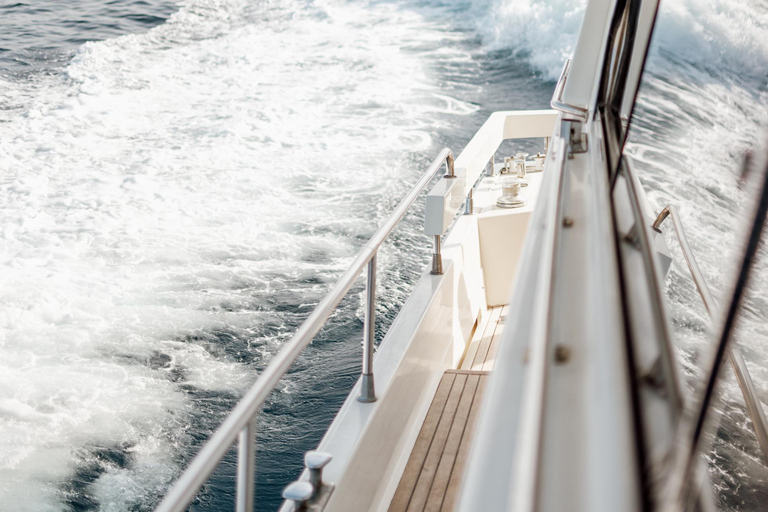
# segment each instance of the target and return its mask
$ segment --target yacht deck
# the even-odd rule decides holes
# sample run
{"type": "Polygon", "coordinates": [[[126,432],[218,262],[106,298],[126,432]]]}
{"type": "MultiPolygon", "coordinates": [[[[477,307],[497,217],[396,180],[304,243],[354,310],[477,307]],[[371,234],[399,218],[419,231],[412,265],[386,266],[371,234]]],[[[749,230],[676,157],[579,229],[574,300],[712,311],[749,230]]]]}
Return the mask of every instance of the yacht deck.
{"type": "Polygon", "coordinates": [[[507,306],[492,308],[486,316],[487,321],[477,327],[459,368],[445,372],[440,382],[389,508],[389,512],[454,511],[471,443],[475,422],[488,376],[493,367],[503,329],[507,306]]]}

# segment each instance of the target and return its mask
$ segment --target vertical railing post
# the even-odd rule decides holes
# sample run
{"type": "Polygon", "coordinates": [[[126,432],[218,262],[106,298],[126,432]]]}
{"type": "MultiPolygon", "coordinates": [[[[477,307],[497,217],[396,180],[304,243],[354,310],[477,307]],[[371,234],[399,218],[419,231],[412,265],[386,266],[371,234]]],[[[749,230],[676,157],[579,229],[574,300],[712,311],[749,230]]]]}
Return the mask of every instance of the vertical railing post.
{"type": "Polygon", "coordinates": [[[470,215],[474,213],[473,195],[474,187],[470,187],[469,191],[467,195],[464,214],[466,215],[470,215]]]}
{"type": "Polygon", "coordinates": [[[487,169],[486,174],[489,177],[494,177],[495,175],[495,154],[492,154],[489,161],[487,165],[487,169]]]}
{"type": "Polygon", "coordinates": [[[452,179],[457,178],[455,171],[454,159],[452,154],[449,150],[445,159],[446,172],[443,177],[445,178],[452,179]]]}
{"type": "Polygon", "coordinates": [[[441,249],[441,235],[434,235],[434,245],[432,259],[432,268],[430,272],[433,275],[442,275],[443,271],[441,249]]]}
{"type": "Polygon", "coordinates": [[[364,323],[363,358],[362,371],[361,393],[357,400],[364,403],[376,402],[373,369],[373,355],[374,349],[375,327],[376,287],[376,271],[377,253],[374,253],[368,263],[367,271],[366,290],[366,301],[364,323]]]}
{"type": "Polygon", "coordinates": [[[238,445],[237,479],[236,496],[236,508],[237,512],[250,512],[254,511],[255,457],[256,420],[254,417],[239,434],[238,445]]]}

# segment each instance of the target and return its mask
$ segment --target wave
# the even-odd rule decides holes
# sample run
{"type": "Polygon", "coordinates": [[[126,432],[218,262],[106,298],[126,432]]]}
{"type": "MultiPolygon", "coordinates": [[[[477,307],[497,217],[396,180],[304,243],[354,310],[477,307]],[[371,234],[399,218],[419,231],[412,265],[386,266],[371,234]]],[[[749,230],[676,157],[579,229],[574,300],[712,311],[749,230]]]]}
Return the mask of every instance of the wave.
{"type": "MultiPolygon", "coordinates": [[[[456,118],[473,115],[478,107],[439,88],[430,62],[466,57],[461,51],[439,48],[445,34],[439,25],[395,4],[289,0],[255,3],[236,0],[191,0],[164,23],[146,32],[82,45],[62,71],[29,89],[26,83],[3,83],[7,100],[21,104],[0,127],[0,277],[5,284],[0,299],[0,510],[59,510],[70,507],[122,510],[151,507],[169,480],[305,316],[419,171],[434,149],[436,136],[456,118]]],[[[398,237],[402,250],[426,261],[429,247],[414,224],[398,237]]],[[[379,258],[382,276],[398,263],[391,247],[379,258]]],[[[400,295],[401,281],[382,295],[381,304],[400,295]]],[[[354,300],[340,317],[355,316],[354,300]]],[[[340,369],[328,367],[328,380],[340,369]]]]}
{"type": "MultiPolygon", "coordinates": [[[[720,77],[731,73],[746,74],[764,81],[768,67],[768,3],[763,0],[755,2],[692,0],[662,1],[652,47],[653,56],[649,59],[650,71],[657,71],[665,67],[685,65],[706,69],[720,77]]],[[[525,58],[548,79],[557,80],[564,60],[572,54],[581,25],[586,4],[586,0],[473,0],[471,4],[472,26],[489,50],[512,49],[521,57],[525,58]]]]}
{"type": "Polygon", "coordinates": [[[705,70],[712,76],[729,81],[742,79],[748,77],[764,85],[768,77],[768,3],[763,0],[752,2],[741,2],[730,0],[686,0],[678,2],[661,2],[657,28],[654,35],[653,48],[657,56],[650,59],[652,72],[660,67],[652,64],[661,57],[678,72],[687,73],[705,70]]]}
{"type": "Polygon", "coordinates": [[[473,0],[471,10],[473,14],[473,24],[476,32],[490,51],[501,49],[513,49],[519,58],[526,59],[549,80],[556,80],[566,59],[572,54],[582,22],[586,0],[473,0]]]}
{"type": "MultiPolygon", "coordinates": [[[[61,72],[33,85],[2,81],[0,101],[13,107],[0,127],[0,276],[4,283],[0,304],[0,509],[60,510],[80,499],[113,510],[150,506],[198,441],[284,341],[417,174],[434,149],[458,123],[462,142],[483,119],[482,106],[464,98],[479,95],[489,86],[476,66],[470,38],[481,38],[485,55],[507,50],[553,81],[576,40],[584,1],[461,1],[452,7],[472,29],[466,34],[396,2],[188,0],[164,23],[144,33],[84,44],[61,72]],[[210,423],[194,423],[196,415],[211,415],[210,423]]],[[[633,147],[639,161],[663,170],[660,178],[646,170],[644,180],[684,193],[687,167],[704,166],[709,186],[718,180],[718,165],[729,165],[728,144],[746,144],[759,125],[756,113],[746,133],[733,129],[740,108],[754,109],[762,101],[759,90],[764,2],[754,7],[759,16],[733,48],[720,53],[717,38],[730,37],[738,19],[754,11],[720,2],[722,13],[706,13],[702,3],[688,0],[662,11],[657,37],[662,69],[644,88],[657,94],[640,98],[649,134],[666,126],[674,136],[659,140],[638,130],[633,147]],[[708,61],[710,102],[731,101],[712,117],[697,116],[695,99],[701,94],[663,52],[698,70],[708,61]],[[726,155],[713,160],[705,152],[671,166],[659,155],[701,144],[726,155]],[[727,74],[746,65],[755,70],[736,95],[727,74]],[[712,38],[703,57],[694,50],[712,38]]],[[[405,236],[403,252],[428,257],[428,246],[405,236]]],[[[417,258],[392,274],[418,273],[424,262],[417,258]]],[[[380,261],[383,276],[389,264],[385,254],[380,261]]]]}

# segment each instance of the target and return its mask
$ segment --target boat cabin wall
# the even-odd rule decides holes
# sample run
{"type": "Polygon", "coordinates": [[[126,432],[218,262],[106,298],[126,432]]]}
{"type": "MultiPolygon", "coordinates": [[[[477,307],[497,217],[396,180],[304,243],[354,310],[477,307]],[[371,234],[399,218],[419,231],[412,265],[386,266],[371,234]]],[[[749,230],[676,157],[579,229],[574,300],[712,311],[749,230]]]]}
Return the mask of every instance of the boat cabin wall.
{"type": "MultiPolygon", "coordinates": [[[[614,0],[590,0],[586,8],[581,28],[571,63],[571,72],[563,90],[562,101],[592,111],[597,102],[603,69],[603,60],[607,47],[611,21],[618,2],[614,0]]],[[[659,2],[655,0],[643,0],[640,6],[640,12],[622,106],[622,115],[628,116],[634,103],[635,96],[644,64],[645,57],[652,33],[659,2]]]]}
{"type": "Polygon", "coordinates": [[[562,100],[566,103],[587,109],[593,104],[594,93],[596,84],[595,77],[599,75],[598,71],[602,64],[601,59],[607,27],[615,0],[591,0],[587,5],[576,45],[572,59],[571,68],[575,71],[570,74],[563,90],[562,100]]]}

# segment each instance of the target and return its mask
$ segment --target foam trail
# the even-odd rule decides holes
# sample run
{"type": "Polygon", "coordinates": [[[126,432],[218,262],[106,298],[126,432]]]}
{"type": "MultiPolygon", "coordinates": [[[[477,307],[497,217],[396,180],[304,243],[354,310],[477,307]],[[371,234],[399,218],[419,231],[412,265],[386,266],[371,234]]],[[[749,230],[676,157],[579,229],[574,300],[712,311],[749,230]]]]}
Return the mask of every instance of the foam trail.
{"type": "Polygon", "coordinates": [[[60,510],[73,506],[119,510],[150,506],[175,473],[196,432],[187,432],[194,396],[239,395],[255,376],[252,366],[274,351],[341,269],[420,166],[419,151],[432,150],[432,135],[445,115],[467,115],[477,108],[439,90],[425,73],[425,53],[401,48],[404,41],[415,47],[440,39],[440,29],[413,13],[387,4],[352,4],[342,1],[249,3],[233,0],[188,1],[168,22],[144,34],[85,44],[59,77],[22,99],[29,105],[0,127],[0,305],[0,510],[60,510]]]}
{"type": "Polygon", "coordinates": [[[474,0],[472,4],[473,18],[471,22],[489,50],[506,49],[513,49],[519,57],[525,59],[546,78],[556,81],[562,68],[563,63],[572,53],[582,21],[586,0],[512,0],[508,1],[492,0],[474,0]]]}
{"type": "MultiPolygon", "coordinates": [[[[0,510],[62,510],[76,506],[114,510],[151,507],[200,433],[190,423],[196,415],[211,415],[209,397],[237,397],[342,269],[359,244],[405,189],[449,128],[471,118],[480,108],[457,94],[459,85],[477,95],[487,84],[464,79],[448,83],[433,70],[437,60],[451,72],[477,66],[477,52],[492,61],[496,53],[512,54],[545,79],[554,80],[575,43],[585,2],[576,0],[456,2],[451,17],[472,31],[453,31],[398,3],[284,0],[256,3],[237,0],[189,0],[165,23],[148,32],[84,45],[63,72],[28,85],[0,79],[0,189],[0,371],[0,510]],[[485,46],[473,49],[467,41],[477,35],[485,46]]],[[[673,199],[679,204],[707,278],[719,289],[721,248],[731,244],[729,224],[742,201],[728,174],[764,127],[767,3],[664,1],[630,147],[656,206],[673,199]]],[[[689,372],[706,323],[682,268],[672,273],[670,295],[684,362],[689,372]]],[[[748,333],[753,349],[747,353],[760,389],[768,384],[768,334],[756,321],[748,333]]],[[[739,464],[750,463],[751,452],[723,447],[739,464]]],[[[719,465],[728,497],[730,467],[719,465]]],[[[768,307],[754,297],[751,311],[764,312],[768,307]]],[[[409,255],[421,249],[404,244],[409,255]]],[[[293,393],[287,382],[283,398],[293,393]]]]}
{"type": "MultiPolygon", "coordinates": [[[[683,0],[672,2],[662,1],[652,48],[654,55],[648,62],[651,71],[655,71],[684,63],[708,70],[721,76],[735,73],[748,75],[763,79],[768,61],[768,6],[765,1],[748,3],[731,0],[683,0]]],[[[529,61],[534,68],[551,80],[557,80],[565,59],[572,54],[580,28],[586,4],[586,0],[474,0],[471,4],[472,17],[468,22],[478,33],[489,50],[510,49],[529,61]]]]}

